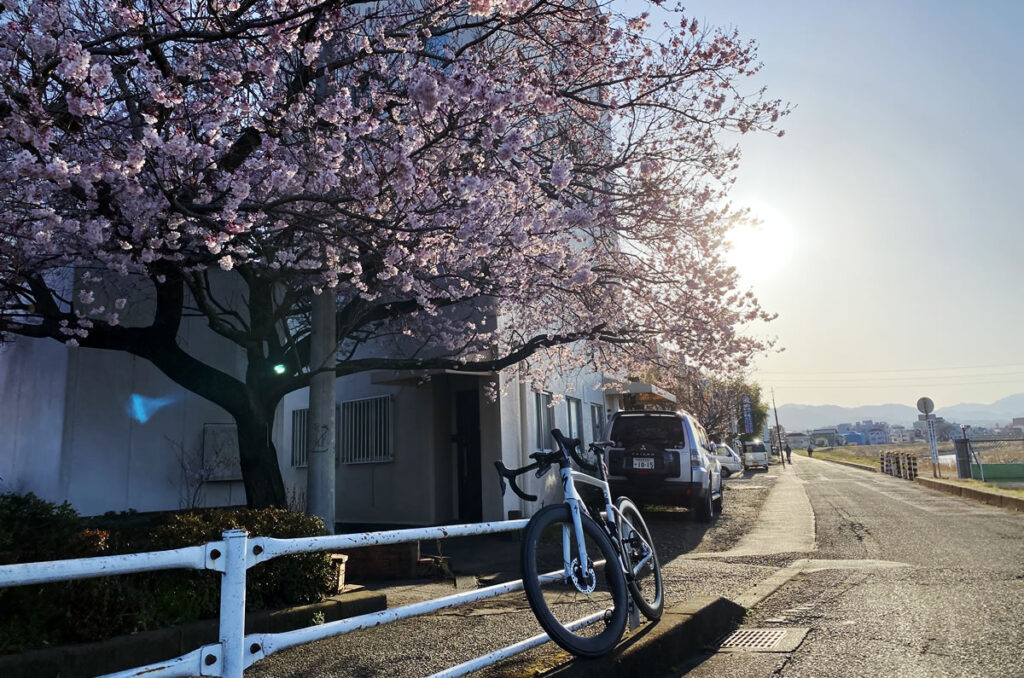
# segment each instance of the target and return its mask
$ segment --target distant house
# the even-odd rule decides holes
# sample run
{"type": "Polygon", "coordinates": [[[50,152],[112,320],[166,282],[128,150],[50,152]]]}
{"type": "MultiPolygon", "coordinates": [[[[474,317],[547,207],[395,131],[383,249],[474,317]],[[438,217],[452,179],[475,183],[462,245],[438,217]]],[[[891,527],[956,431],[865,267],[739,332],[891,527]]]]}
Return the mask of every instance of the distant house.
{"type": "Polygon", "coordinates": [[[847,445],[856,445],[861,446],[865,445],[866,437],[862,434],[855,431],[850,431],[842,434],[847,445]]]}
{"type": "Polygon", "coordinates": [[[898,444],[910,443],[914,441],[915,437],[913,428],[909,429],[901,425],[894,425],[889,428],[889,434],[890,442],[898,444]]]}
{"type": "Polygon", "coordinates": [[[878,445],[890,443],[889,435],[885,429],[879,427],[875,427],[867,430],[866,436],[868,445],[878,445]]]}
{"type": "Polygon", "coordinates": [[[840,437],[837,428],[821,428],[812,430],[808,435],[815,446],[822,447],[834,447],[842,444],[846,441],[840,437]]]}
{"type": "Polygon", "coordinates": [[[810,440],[809,434],[797,432],[795,433],[790,433],[786,434],[786,440],[791,449],[806,449],[810,440]]]}

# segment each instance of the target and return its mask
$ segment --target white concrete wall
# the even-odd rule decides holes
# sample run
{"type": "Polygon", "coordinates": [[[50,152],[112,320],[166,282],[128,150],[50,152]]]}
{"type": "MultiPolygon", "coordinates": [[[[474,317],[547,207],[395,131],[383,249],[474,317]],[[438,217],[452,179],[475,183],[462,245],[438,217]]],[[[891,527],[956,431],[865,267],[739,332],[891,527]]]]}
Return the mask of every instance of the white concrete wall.
{"type": "Polygon", "coordinates": [[[0,430],[0,492],[33,492],[45,500],[58,502],[64,499],[61,489],[60,465],[64,415],[66,372],[69,348],[53,340],[19,340],[0,348],[0,430]]]}
{"type": "MultiPolygon", "coordinates": [[[[554,396],[571,396],[582,400],[582,437],[584,448],[594,441],[591,407],[592,403],[601,405],[605,415],[605,424],[608,416],[621,408],[621,397],[608,395],[600,387],[604,376],[598,372],[581,370],[555,377],[543,384],[521,385],[517,388],[513,386],[507,390],[516,393],[515,402],[509,397],[502,399],[503,411],[503,433],[511,444],[515,441],[519,442],[518,459],[507,453],[504,458],[506,466],[522,466],[531,462],[529,455],[538,449],[536,444],[538,424],[535,389],[549,392],[554,396]],[[520,420],[525,408],[525,426],[520,420]]],[[[532,472],[520,477],[521,485],[527,492],[538,496],[538,502],[527,502],[518,498],[510,490],[505,494],[504,510],[521,510],[524,516],[532,515],[545,505],[562,500],[557,470],[553,468],[543,479],[537,479],[532,472]]],[[[568,404],[563,398],[552,405],[552,426],[567,434],[568,428],[568,404]]],[[[508,377],[512,381],[518,384],[518,378],[508,377]]]]}
{"type": "MultiPolygon", "coordinates": [[[[202,473],[187,473],[186,468],[201,469],[204,424],[233,424],[233,420],[223,409],[177,385],[147,361],[122,352],[68,347],[49,339],[18,338],[0,354],[0,471],[2,491],[33,492],[51,501],[67,500],[84,515],[131,509],[142,511],[175,509],[193,505],[208,506],[245,504],[244,490],[240,481],[202,482],[202,473]]],[[[185,319],[179,332],[178,343],[198,358],[238,377],[244,375],[244,356],[237,346],[212,333],[201,319],[185,319]]],[[[126,293],[134,299],[122,317],[124,325],[147,323],[153,305],[145,299],[145,287],[126,293]]],[[[221,292],[229,302],[241,292],[226,289],[221,292]]]]}

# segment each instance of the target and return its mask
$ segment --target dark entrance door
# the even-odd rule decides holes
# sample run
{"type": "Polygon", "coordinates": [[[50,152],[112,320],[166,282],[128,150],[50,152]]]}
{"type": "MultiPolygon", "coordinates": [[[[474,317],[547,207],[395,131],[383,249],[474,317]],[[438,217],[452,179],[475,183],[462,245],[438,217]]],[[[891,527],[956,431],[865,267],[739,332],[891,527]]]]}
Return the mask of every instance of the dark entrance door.
{"type": "Polygon", "coordinates": [[[455,437],[457,461],[458,521],[463,522],[480,522],[482,518],[481,463],[481,453],[479,394],[477,390],[464,390],[455,392],[455,437]]]}

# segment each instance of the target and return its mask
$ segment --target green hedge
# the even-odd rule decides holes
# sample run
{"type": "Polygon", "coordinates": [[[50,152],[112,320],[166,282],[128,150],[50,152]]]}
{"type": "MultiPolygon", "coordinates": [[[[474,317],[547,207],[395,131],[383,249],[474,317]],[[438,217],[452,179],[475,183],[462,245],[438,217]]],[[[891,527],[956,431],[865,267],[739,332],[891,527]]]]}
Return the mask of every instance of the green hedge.
{"type": "MultiPolygon", "coordinates": [[[[97,640],[178,623],[216,617],[219,609],[220,574],[206,571],[176,570],[117,576],[33,586],[0,589],[0,653],[18,652],[34,647],[97,640]]],[[[133,513],[82,520],[69,504],[56,505],[31,495],[0,494],[0,564],[7,564],[180,548],[217,540],[228,529],[245,529],[253,536],[291,538],[325,534],[321,520],[281,509],[252,510],[246,509],[195,511],[169,514],[141,520],[133,513]]],[[[327,553],[313,553],[279,557],[250,569],[247,578],[247,610],[271,608],[316,602],[333,592],[332,566],[327,553]]]]}

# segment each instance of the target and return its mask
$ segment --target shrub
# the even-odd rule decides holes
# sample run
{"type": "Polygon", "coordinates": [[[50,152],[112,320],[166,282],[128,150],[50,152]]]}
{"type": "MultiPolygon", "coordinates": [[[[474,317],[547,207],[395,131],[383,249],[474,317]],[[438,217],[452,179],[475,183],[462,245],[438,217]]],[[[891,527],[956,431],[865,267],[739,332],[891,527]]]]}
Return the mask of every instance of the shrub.
{"type": "MultiPolygon", "coordinates": [[[[232,529],[246,529],[251,535],[279,538],[293,538],[326,534],[321,519],[281,509],[241,510],[218,510],[175,514],[169,522],[155,531],[152,536],[153,548],[177,548],[201,544],[220,539],[222,532],[232,529]]],[[[332,572],[330,558],[326,553],[310,553],[280,557],[249,569],[247,580],[247,610],[320,601],[331,590],[332,572]]],[[[217,596],[215,591],[214,608],[210,614],[216,613],[217,596]]]]}
{"type": "Polygon", "coordinates": [[[51,560],[93,554],[85,551],[69,554],[67,546],[79,528],[79,515],[66,501],[60,505],[45,501],[32,493],[22,494],[7,493],[0,496],[0,564],[51,560]]]}
{"type": "MultiPolygon", "coordinates": [[[[217,572],[174,570],[0,589],[0,653],[20,652],[28,648],[62,643],[90,641],[218,615],[220,578],[217,572]]],[[[55,505],[32,495],[0,494],[0,564],[179,548],[219,540],[223,530],[242,528],[254,536],[291,538],[324,534],[321,520],[279,509],[198,511],[143,517],[133,513],[82,520],[69,504],[55,505]]],[[[330,559],[326,553],[310,553],[277,558],[247,571],[247,609],[256,609],[314,602],[333,592],[330,559]]]]}

